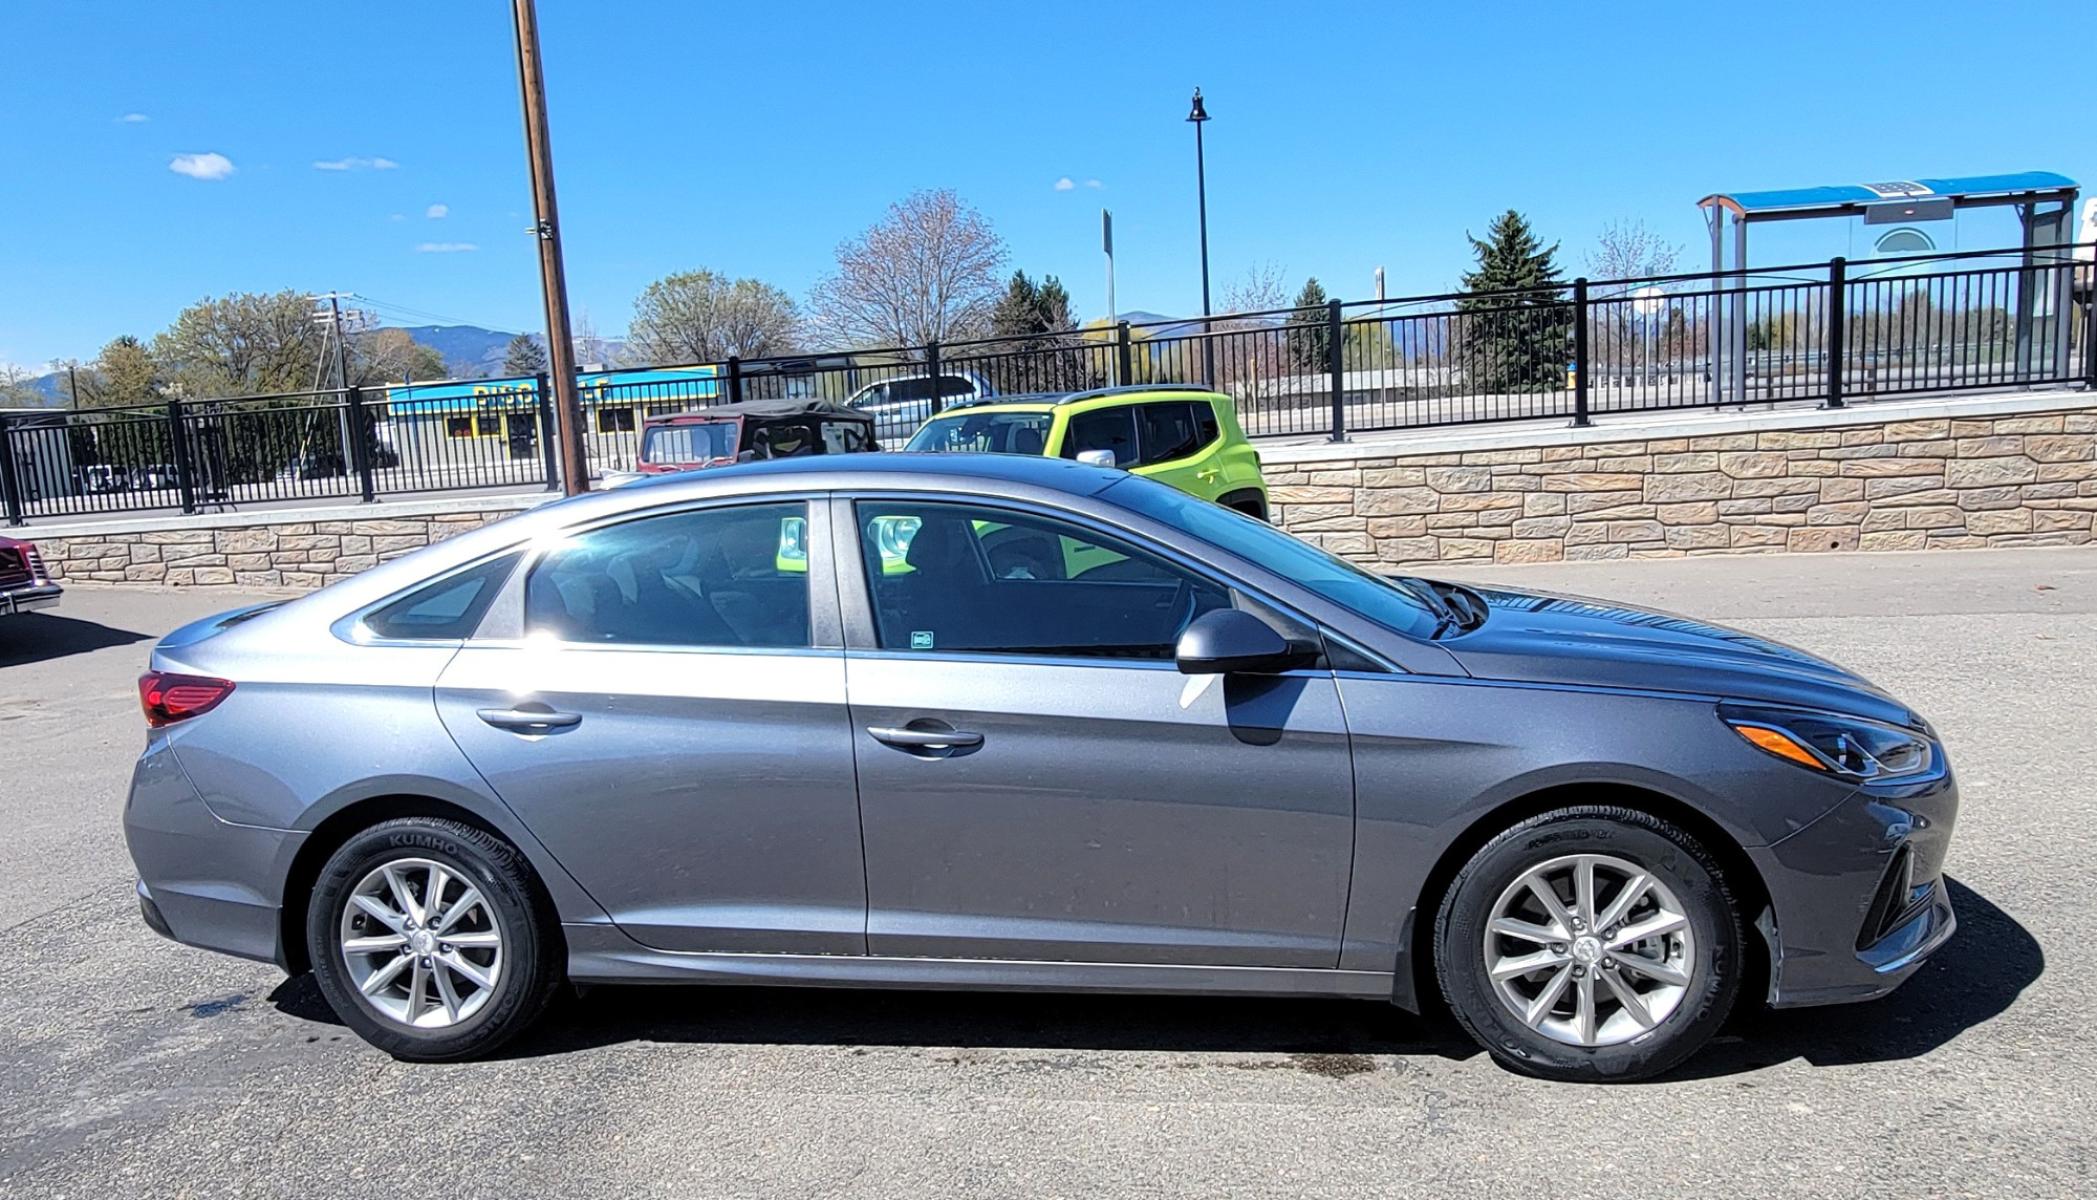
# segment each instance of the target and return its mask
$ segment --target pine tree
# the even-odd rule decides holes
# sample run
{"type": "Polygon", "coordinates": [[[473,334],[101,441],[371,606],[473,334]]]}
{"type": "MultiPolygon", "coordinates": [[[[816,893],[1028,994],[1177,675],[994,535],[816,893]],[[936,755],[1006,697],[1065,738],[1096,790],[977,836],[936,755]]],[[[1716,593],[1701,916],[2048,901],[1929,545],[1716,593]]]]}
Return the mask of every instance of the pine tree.
{"type": "Polygon", "coordinates": [[[528,335],[518,334],[506,346],[503,369],[505,377],[518,377],[534,375],[547,369],[548,362],[546,352],[535,339],[528,335]]]}
{"type": "Polygon", "coordinates": [[[991,336],[999,338],[1030,338],[1042,332],[1041,317],[1041,289],[1021,270],[1015,270],[1005,291],[993,307],[990,320],[991,336]]]}
{"type": "Polygon", "coordinates": [[[1563,387],[1570,354],[1572,319],[1565,303],[1564,283],[1554,259],[1558,244],[1543,247],[1522,215],[1511,209],[1494,220],[1485,239],[1469,238],[1478,266],[1462,279],[1468,295],[1457,303],[1461,357],[1472,389],[1487,392],[1541,390],[1563,387]]]}
{"type": "Polygon", "coordinates": [[[1328,295],[1315,277],[1309,277],[1299,292],[1293,306],[1297,310],[1290,316],[1286,342],[1290,361],[1304,374],[1328,371],[1330,341],[1326,311],[1329,301],[1328,295]]]}

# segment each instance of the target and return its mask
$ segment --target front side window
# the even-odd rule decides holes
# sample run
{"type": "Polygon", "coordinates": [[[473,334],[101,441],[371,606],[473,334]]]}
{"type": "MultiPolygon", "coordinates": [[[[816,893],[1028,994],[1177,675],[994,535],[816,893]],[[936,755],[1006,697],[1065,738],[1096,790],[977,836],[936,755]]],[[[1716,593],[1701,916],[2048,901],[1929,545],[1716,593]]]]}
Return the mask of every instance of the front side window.
{"type": "Polygon", "coordinates": [[[810,646],[806,505],[796,502],[707,509],[648,517],[577,534],[550,551],[535,565],[526,584],[525,632],[580,644],[785,648],[810,646]]]}
{"type": "Polygon", "coordinates": [[[919,653],[945,651],[1059,657],[1170,660],[1181,631],[1199,614],[1231,605],[1225,588],[1129,543],[1056,518],[987,506],[906,501],[861,501],[856,507],[861,552],[872,598],[880,648],[919,653]]]}
{"type": "Polygon", "coordinates": [[[1137,464],[1136,428],[1133,410],[1126,405],[1080,413],[1070,417],[1062,456],[1075,459],[1083,452],[1105,450],[1114,453],[1114,466],[1125,468],[1137,464]]]}

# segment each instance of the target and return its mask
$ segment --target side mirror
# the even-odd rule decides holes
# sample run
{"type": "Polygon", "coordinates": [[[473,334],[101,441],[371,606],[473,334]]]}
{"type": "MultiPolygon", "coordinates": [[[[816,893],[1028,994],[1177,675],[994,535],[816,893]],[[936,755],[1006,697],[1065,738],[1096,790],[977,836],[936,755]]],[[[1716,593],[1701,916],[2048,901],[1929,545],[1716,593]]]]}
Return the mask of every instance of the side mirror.
{"type": "Polygon", "coordinates": [[[1182,674],[1272,674],[1302,665],[1306,655],[1268,624],[1249,613],[1234,609],[1215,609],[1195,619],[1179,637],[1175,650],[1176,665],[1182,674]]]}
{"type": "Polygon", "coordinates": [[[1116,456],[1112,450],[1097,449],[1080,452],[1077,456],[1077,461],[1083,464],[1098,467],[1112,468],[1116,466],[1116,456]]]}

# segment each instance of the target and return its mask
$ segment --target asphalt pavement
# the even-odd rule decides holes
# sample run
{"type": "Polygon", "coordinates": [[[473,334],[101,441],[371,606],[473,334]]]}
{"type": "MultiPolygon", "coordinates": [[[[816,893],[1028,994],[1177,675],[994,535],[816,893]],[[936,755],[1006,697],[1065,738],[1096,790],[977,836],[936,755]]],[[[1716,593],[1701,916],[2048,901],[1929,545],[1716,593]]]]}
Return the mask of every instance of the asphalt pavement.
{"type": "Polygon", "coordinates": [[[133,684],[154,636],[249,594],[72,588],[58,612],[0,621],[0,1196],[841,1196],[2064,1196],[2089,1193],[2097,1161],[2097,1052],[2089,1036],[2097,907],[2080,883],[2097,857],[2097,555],[2072,549],[1896,555],[1727,558],[1453,571],[1449,574],[1657,605],[1775,635],[1863,670],[1933,718],[1961,772],[1964,805],[1950,863],[1962,924],[1956,939],[1900,993],[1870,1006],[1745,1016],[1685,1068],[1659,1083],[1609,1087],[1546,1084],[1504,1072],[1446,1025],[1366,1002],[1115,998],[707,988],[602,988],[570,1003],[498,1061],[434,1067],[394,1063],[335,1025],[310,981],[162,941],[138,920],[118,820],[131,762],[143,738],[133,684]]]}

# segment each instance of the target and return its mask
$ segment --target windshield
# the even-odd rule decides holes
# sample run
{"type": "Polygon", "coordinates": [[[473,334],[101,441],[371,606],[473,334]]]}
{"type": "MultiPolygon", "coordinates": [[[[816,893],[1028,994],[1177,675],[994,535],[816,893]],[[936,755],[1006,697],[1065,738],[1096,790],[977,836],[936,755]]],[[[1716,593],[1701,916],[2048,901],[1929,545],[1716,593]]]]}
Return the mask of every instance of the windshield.
{"type": "Polygon", "coordinates": [[[1046,412],[970,412],[964,411],[930,420],[912,437],[905,448],[912,451],[953,452],[989,452],[1040,455],[1045,452],[1046,440],[1053,416],[1046,412]]]}
{"type": "Polygon", "coordinates": [[[1399,584],[1355,566],[1259,520],[1160,483],[1132,475],[1109,486],[1114,501],[1134,511],[1224,549],[1395,632],[1418,638],[1431,638],[1441,624],[1440,615],[1416,593],[1399,584]]]}
{"type": "Polygon", "coordinates": [[[651,464],[670,465],[700,463],[736,457],[739,423],[731,420],[702,424],[684,424],[652,427],[646,432],[640,460],[651,464]]]}

